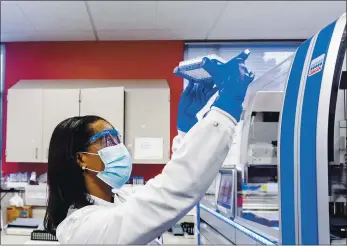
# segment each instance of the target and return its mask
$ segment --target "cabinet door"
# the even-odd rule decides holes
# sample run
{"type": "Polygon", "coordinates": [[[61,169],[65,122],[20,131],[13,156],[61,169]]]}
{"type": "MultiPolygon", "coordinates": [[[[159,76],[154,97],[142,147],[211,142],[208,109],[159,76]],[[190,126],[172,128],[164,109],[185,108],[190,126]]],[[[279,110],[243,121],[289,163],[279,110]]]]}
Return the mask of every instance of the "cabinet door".
{"type": "Polygon", "coordinates": [[[6,162],[40,162],[42,158],[42,111],[43,89],[10,89],[8,92],[7,125],[6,162]]]}
{"type": "Polygon", "coordinates": [[[50,140],[53,132],[56,126],[62,121],[70,117],[79,116],[79,99],[80,89],[48,89],[43,92],[43,147],[43,151],[42,162],[48,162],[48,155],[50,140]]]}
{"type": "Polygon", "coordinates": [[[170,93],[169,89],[147,88],[135,88],[137,89],[132,89],[126,92],[125,105],[125,122],[126,126],[125,131],[125,143],[133,157],[133,163],[140,164],[165,164],[169,161],[170,145],[170,103],[169,99],[170,93]],[[138,138],[154,138],[158,140],[163,139],[162,145],[163,157],[162,159],[149,159],[151,158],[141,159],[143,157],[136,154],[137,150],[136,151],[135,140],[138,138]]]}
{"type": "Polygon", "coordinates": [[[99,116],[103,118],[112,124],[120,133],[123,140],[124,132],[124,87],[111,87],[107,88],[95,88],[81,89],[80,116],[90,115],[94,115],[99,116]]]}

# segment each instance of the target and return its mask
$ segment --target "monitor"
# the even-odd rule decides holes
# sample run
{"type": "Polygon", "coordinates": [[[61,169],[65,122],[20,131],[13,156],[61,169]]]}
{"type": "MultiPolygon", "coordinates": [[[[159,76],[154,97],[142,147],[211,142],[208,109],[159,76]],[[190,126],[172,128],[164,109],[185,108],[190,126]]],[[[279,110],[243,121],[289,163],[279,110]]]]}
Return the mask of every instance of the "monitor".
{"type": "Polygon", "coordinates": [[[220,182],[218,195],[217,200],[217,204],[229,210],[230,208],[231,210],[231,206],[233,203],[232,199],[233,197],[232,193],[234,184],[233,175],[233,173],[221,173],[221,178],[220,182]]]}

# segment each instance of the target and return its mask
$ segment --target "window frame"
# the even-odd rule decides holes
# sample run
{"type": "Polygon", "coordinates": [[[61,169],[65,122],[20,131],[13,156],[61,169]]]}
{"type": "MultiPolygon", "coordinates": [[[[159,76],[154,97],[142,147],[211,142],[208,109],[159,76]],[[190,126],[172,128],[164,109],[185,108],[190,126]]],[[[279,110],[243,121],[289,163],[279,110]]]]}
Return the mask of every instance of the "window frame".
{"type": "Polygon", "coordinates": [[[4,141],[3,137],[4,117],[5,89],[5,58],[6,54],[5,49],[5,44],[0,43],[0,173],[2,178],[2,171],[3,173],[2,166],[3,158],[5,158],[3,155],[3,145],[4,147],[3,141],[4,141]]]}
{"type": "MultiPolygon", "coordinates": [[[[255,48],[262,48],[260,49],[268,48],[270,53],[273,49],[275,53],[277,48],[289,48],[294,55],[297,48],[301,45],[302,41],[300,40],[257,40],[245,40],[238,41],[221,41],[201,42],[193,41],[184,43],[184,60],[190,59],[203,56],[209,54],[215,54],[227,60],[232,58],[227,50],[238,49],[241,51],[246,48],[250,48],[251,50],[255,48]],[[191,56],[192,53],[195,53],[194,50],[201,50],[201,54],[199,51],[196,55],[191,56]]],[[[183,82],[183,88],[185,88],[188,81],[184,79],[183,82]]],[[[258,74],[255,70],[256,74],[256,78],[260,77],[264,74],[258,74]]],[[[274,64],[274,67],[281,63],[274,64]]],[[[273,68],[269,68],[265,73],[271,69],[273,68]]],[[[290,55],[288,57],[283,59],[283,60],[287,59],[290,55]]]]}

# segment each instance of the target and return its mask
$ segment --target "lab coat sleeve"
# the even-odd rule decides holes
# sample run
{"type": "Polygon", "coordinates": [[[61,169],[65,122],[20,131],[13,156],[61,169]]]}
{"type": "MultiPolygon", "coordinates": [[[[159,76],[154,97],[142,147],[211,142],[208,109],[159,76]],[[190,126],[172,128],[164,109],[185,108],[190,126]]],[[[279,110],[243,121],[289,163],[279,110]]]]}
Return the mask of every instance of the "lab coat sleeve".
{"type": "Polygon", "coordinates": [[[178,133],[174,138],[172,144],[172,152],[176,152],[180,147],[182,144],[185,134],[184,132],[178,131],[178,133]]]}
{"type": "Polygon", "coordinates": [[[57,237],[61,243],[81,243],[142,244],[147,244],[159,236],[176,223],[196,205],[203,196],[213,180],[227,155],[231,144],[235,126],[234,119],[227,114],[216,110],[212,110],[209,114],[189,131],[182,140],[181,145],[173,154],[171,160],[166,165],[161,174],[150,180],[123,204],[113,207],[88,206],[77,211],[68,219],[64,220],[58,228],[57,237]]]}
{"type": "MultiPolygon", "coordinates": [[[[119,189],[114,189],[113,192],[115,194],[114,203],[119,204],[117,203],[125,202],[129,197],[131,195],[140,188],[142,187],[140,186],[138,186],[130,187],[126,185],[119,189]]],[[[184,132],[180,131],[178,131],[178,134],[174,137],[172,145],[172,152],[175,152],[182,144],[185,134],[184,132]]]]}

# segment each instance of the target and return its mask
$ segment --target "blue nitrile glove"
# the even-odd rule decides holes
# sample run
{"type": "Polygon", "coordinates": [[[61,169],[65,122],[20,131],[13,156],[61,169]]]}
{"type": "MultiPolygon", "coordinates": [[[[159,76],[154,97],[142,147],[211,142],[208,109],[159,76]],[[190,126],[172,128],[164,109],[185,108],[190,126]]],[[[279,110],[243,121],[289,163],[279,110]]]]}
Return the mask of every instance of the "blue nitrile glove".
{"type": "Polygon", "coordinates": [[[185,133],[189,131],[197,122],[196,114],[202,109],[213,95],[217,92],[218,88],[214,87],[214,83],[194,83],[193,81],[189,81],[188,85],[183,92],[181,96],[178,108],[178,114],[177,125],[177,129],[185,133]]]}
{"type": "Polygon", "coordinates": [[[251,72],[249,72],[244,63],[250,54],[251,53],[247,50],[235,57],[225,64],[219,61],[212,59],[204,58],[204,62],[203,67],[212,77],[216,85],[219,90],[219,95],[212,106],[219,108],[223,110],[228,113],[235,118],[239,122],[242,111],[242,104],[245,97],[248,86],[254,79],[254,74],[251,72]]]}

